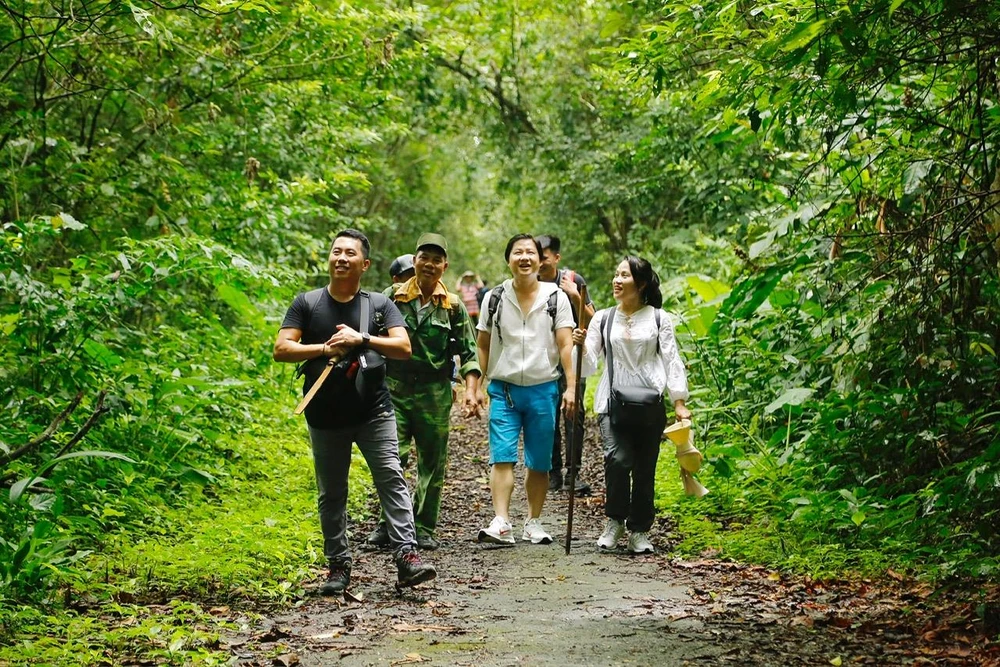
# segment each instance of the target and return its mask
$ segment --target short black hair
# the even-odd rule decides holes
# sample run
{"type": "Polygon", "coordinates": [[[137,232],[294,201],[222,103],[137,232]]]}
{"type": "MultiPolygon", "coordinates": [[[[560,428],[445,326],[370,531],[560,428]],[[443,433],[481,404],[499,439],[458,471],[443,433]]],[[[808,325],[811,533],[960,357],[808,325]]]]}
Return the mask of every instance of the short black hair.
{"type": "Polygon", "coordinates": [[[649,261],[638,256],[630,255],[623,258],[628,264],[634,281],[643,286],[640,292],[640,299],[645,305],[649,305],[661,309],[663,301],[660,289],[660,278],[653,269],[649,261]]]}
{"type": "MultiPolygon", "coordinates": [[[[361,241],[363,252],[363,257],[368,260],[371,246],[369,240],[365,234],[356,229],[348,228],[337,233],[334,239],[334,244],[337,238],[344,237],[352,238],[361,241]]],[[[333,244],[331,244],[331,252],[332,248],[333,244]]]]}
{"type": "Polygon", "coordinates": [[[560,254],[561,243],[560,238],[557,236],[547,234],[543,234],[536,237],[535,238],[541,250],[549,249],[554,254],[560,254]]]}
{"type": "Polygon", "coordinates": [[[538,241],[531,234],[523,233],[521,234],[517,234],[511,237],[507,243],[504,256],[506,262],[509,262],[509,258],[515,243],[522,240],[529,240],[533,242],[541,259],[542,249],[538,241]]]}

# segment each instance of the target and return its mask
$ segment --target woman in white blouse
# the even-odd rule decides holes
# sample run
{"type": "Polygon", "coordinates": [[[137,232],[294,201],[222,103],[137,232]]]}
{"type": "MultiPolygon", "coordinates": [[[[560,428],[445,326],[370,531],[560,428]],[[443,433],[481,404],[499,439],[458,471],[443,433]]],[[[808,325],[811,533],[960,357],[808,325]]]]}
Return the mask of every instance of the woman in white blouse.
{"type": "MultiPolygon", "coordinates": [[[[613,353],[615,387],[646,387],[668,395],[678,419],[690,418],[691,413],[685,405],[688,393],[684,364],[680,356],[670,318],[660,309],[662,302],[658,277],[647,260],[629,255],[618,266],[612,280],[613,294],[618,306],[597,312],[587,330],[574,329],[574,344],[584,344],[583,376],[593,374],[601,357],[606,357],[604,337],[606,318],[613,317],[610,341],[613,353]]],[[[604,447],[607,526],[597,542],[600,549],[614,549],[627,528],[629,533],[628,550],[633,553],[653,553],[653,547],[647,535],[654,521],[654,478],[662,431],[666,423],[666,414],[648,423],[612,424],[609,415],[610,383],[606,367],[597,389],[594,403],[604,447]]]]}

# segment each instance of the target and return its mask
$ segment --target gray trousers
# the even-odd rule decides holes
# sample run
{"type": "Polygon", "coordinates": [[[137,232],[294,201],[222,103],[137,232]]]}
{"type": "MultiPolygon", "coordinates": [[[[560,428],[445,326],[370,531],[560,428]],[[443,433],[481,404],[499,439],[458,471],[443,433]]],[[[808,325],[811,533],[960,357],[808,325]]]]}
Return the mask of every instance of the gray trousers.
{"type": "Polygon", "coordinates": [[[309,426],[318,491],[318,509],[324,541],[324,555],[333,564],[349,564],[351,560],[346,532],[347,520],[348,476],[351,460],[352,442],[357,444],[369,467],[386,519],[388,535],[394,552],[416,548],[414,521],[411,501],[404,478],[399,456],[395,414],[390,410],[362,424],[338,429],[316,429],[309,426]]]}
{"type": "Polygon", "coordinates": [[[654,497],[654,484],[657,458],[659,454],[661,433],[666,421],[654,424],[638,424],[621,427],[612,427],[610,419],[606,414],[600,414],[598,419],[604,447],[604,460],[606,489],[605,516],[626,523],[627,529],[632,532],[646,532],[651,528],[655,518],[654,497]]]}

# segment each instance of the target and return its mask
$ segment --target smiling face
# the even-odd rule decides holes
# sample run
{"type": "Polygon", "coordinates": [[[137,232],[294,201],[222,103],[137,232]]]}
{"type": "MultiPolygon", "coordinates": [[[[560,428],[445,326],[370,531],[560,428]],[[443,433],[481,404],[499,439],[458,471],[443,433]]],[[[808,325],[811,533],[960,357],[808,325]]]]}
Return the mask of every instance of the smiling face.
{"type": "Polygon", "coordinates": [[[433,288],[441,279],[448,266],[447,258],[440,248],[433,246],[426,246],[418,250],[414,258],[414,265],[418,282],[421,287],[433,288]]]}
{"type": "Polygon", "coordinates": [[[637,285],[632,275],[630,266],[627,260],[623,260],[617,267],[612,281],[613,295],[615,300],[620,303],[625,302],[639,302],[639,290],[641,286],[637,285]]]}
{"type": "Polygon", "coordinates": [[[360,239],[344,236],[336,238],[331,248],[328,260],[331,281],[360,281],[362,274],[370,267],[370,260],[365,258],[362,243],[360,239]]]}
{"type": "Polygon", "coordinates": [[[561,255],[552,251],[551,248],[545,248],[542,252],[540,260],[539,278],[548,281],[554,281],[557,274],[557,270],[561,255]]]}
{"type": "Polygon", "coordinates": [[[508,265],[514,277],[537,275],[540,264],[540,259],[534,239],[520,239],[513,244],[508,261],[508,265]]]}

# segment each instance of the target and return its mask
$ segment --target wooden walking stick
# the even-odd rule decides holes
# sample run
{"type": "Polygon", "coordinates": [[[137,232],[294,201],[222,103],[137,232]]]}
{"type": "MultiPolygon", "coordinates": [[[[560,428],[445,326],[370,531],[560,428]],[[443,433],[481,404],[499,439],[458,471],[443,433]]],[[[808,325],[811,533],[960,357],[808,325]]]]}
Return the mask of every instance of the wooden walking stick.
{"type": "MultiPolygon", "coordinates": [[[[567,434],[566,459],[569,470],[567,485],[569,492],[569,496],[565,550],[566,555],[569,555],[571,547],[573,515],[574,511],[576,468],[574,453],[574,441],[577,415],[575,411],[571,416],[572,422],[567,434]]],[[[581,343],[577,348],[577,356],[575,364],[575,381],[574,391],[576,398],[576,411],[583,410],[583,397],[579,395],[582,367],[583,347],[581,343]]],[[[577,315],[577,327],[581,329],[586,327],[585,317],[586,285],[580,287],[580,305],[577,315]]],[[[577,446],[583,446],[581,441],[577,446]]]]}

